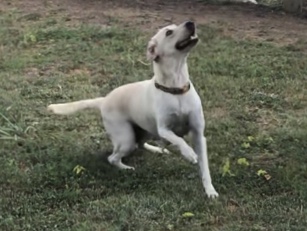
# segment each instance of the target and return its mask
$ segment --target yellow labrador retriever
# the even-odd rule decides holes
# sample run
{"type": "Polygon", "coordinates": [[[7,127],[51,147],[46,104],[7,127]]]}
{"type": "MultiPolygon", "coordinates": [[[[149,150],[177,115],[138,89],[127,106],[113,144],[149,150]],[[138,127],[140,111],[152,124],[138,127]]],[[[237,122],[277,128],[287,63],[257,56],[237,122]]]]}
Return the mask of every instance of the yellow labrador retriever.
{"type": "Polygon", "coordinates": [[[190,50],[198,43],[198,39],[194,22],[189,21],[178,25],[169,25],[159,30],[151,39],[148,44],[147,53],[148,58],[153,62],[154,75],[152,79],[128,84],[118,87],[104,97],[96,98],[61,104],[52,104],[48,106],[48,110],[56,114],[67,115],[88,108],[95,108],[100,110],[103,120],[104,127],[109,135],[114,147],[112,155],[108,156],[108,161],[112,164],[122,169],[135,169],[121,162],[122,158],[126,156],[138,147],[142,147],[153,152],[163,152],[162,148],[150,145],[146,141],[152,138],[156,138],[170,143],[178,148],[183,156],[189,161],[195,164],[198,162],[200,169],[203,185],[208,196],[212,198],[219,197],[211,181],[207,152],[207,143],[204,134],[205,124],[201,100],[189,78],[187,59],[190,50]],[[189,146],[183,138],[187,134],[191,134],[193,145],[193,149],[189,146]]]}

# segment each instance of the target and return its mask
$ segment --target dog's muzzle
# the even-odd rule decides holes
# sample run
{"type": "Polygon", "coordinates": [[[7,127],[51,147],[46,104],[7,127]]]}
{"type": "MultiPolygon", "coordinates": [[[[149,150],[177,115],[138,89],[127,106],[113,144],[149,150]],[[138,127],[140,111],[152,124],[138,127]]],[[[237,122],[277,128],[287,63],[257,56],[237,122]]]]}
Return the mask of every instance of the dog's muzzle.
{"type": "Polygon", "coordinates": [[[185,27],[188,32],[188,36],[184,39],[177,42],[175,46],[177,50],[183,50],[188,47],[192,47],[196,45],[198,41],[198,38],[195,32],[196,31],[195,24],[194,22],[189,21],[185,23],[185,27]]]}

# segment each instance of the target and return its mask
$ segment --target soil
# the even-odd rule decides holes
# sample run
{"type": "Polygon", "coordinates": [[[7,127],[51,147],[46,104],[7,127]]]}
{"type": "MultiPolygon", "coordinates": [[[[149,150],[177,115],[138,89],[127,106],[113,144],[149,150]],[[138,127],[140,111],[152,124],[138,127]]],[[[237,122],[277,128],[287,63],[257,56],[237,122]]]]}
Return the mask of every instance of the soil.
{"type": "Polygon", "coordinates": [[[128,0],[59,0],[50,1],[46,0],[2,0],[0,3],[0,12],[12,9],[17,9],[21,11],[25,14],[35,13],[41,15],[48,15],[53,14],[54,16],[65,15],[70,24],[83,23],[88,23],[106,25],[116,18],[127,26],[139,28],[152,33],[159,27],[172,23],[179,23],[186,20],[193,20],[200,24],[213,24],[222,29],[224,33],[237,39],[265,40],[278,45],[287,45],[296,43],[298,41],[304,41],[307,34],[307,20],[302,18],[287,14],[280,11],[275,11],[258,5],[248,4],[229,4],[225,5],[217,4],[213,5],[201,0],[128,0]]]}

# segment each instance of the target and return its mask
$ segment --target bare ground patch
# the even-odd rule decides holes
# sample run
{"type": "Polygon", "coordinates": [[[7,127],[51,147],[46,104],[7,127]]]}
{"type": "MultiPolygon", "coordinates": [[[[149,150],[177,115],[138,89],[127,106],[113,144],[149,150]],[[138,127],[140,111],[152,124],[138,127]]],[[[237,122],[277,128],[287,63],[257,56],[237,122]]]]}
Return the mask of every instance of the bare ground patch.
{"type": "Polygon", "coordinates": [[[163,1],[159,0],[151,1],[147,0],[126,2],[121,0],[111,1],[93,0],[89,1],[73,0],[68,0],[62,1],[58,0],[52,1],[27,0],[25,1],[17,0],[12,2],[8,1],[0,2],[1,10],[16,9],[20,10],[26,14],[35,13],[57,17],[66,17],[66,24],[86,23],[101,24],[111,24],[114,19],[118,20],[130,27],[138,27],[146,31],[152,31],[163,25],[171,23],[178,23],[184,20],[192,19],[201,24],[205,24],[214,25],[222,29],[224,33],[237,39],[246,39],[266,41],[281,45],[285,45],[294,44],[300,40],[305,38],[307,34],[307,21],[279,12],[270,11],[261,7],[247,4],[225,5],[209,5],[202,2],[190,1],[185,0],[179,1],[163,1]]]}

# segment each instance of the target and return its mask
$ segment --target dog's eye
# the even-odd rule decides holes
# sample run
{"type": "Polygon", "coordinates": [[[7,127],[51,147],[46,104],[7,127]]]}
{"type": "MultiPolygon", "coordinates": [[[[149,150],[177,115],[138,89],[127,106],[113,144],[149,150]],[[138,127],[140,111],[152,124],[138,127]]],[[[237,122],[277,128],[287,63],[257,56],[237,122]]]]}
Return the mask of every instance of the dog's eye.
{"type": "Polygon", "coordinates": [[[173,32],[172,30],[167,30],[166,32],[166,36],[170,36],[173,32]]]}

